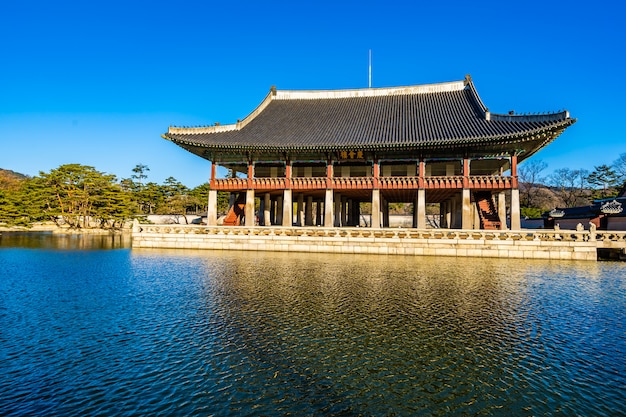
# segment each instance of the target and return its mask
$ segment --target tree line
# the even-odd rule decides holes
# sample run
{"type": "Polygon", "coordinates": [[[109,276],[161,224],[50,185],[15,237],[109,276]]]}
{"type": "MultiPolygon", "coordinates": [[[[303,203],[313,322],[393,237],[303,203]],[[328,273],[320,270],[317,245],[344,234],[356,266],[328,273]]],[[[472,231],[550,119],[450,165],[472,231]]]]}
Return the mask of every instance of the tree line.
{"type": "Polygon", "coordinates": [[[593,171],[582,169],[560,168],[546,175],[548,164],[541,160],[532,160],[520,166],[518,173],[520,195],[521,215],[537,219],[543,213],[556,207],[563,208],[590,205],[595,200],[614,198],[626,184],[626,153],[622,153],[611,165],[604,165],[595,166],[593,171]]]}
{"type": "MultiPolygon", "coordinates": [[[[6,170],[0,170],[0,225],[11,226],[29,226],[38,222],[52,222],[56,225],[79,229],[93,228],[120,229],[131,219],[152,214],[169,214],[186,221],[185,214],[198,214],[207,210],[209,184],[205,183],[192,189],[184,185],[172,177],[167,178],[162,185],[147,181],[149,167],[142,164],[136,165],[129,178],[118,180],[116,176],[98,171],[93,167],[79,164],[66,164],[47,172],[40,172],[37,176],[29,177],[6,170]]],[[[225,211],[228,207],[228,194],[218,192],[218,209],[225,211]]]]}
{"type": "MultiPolygon", "coordinates": [[[[93,167],[79,164],[66,164],[47,172],[40,172],[38,176],[29,177],[6,170],[0,170],[0,226],[28,226],[38,222],[49,222],[78,229],[93,228],[118,229],[131,219],[152,214],[165,214],[174,216],[186,222],[185,214],[198,214],[207,210],[209,183],[191,189],[170,176],[161,185],[148,181],[149,166],[141,164],[135,166],[130,177],[118,180],[116,176],[98,171],[93,167]]],[[[563,168],[546,175],[548,165],[540,160],[530,160],[518,168],[521,214],[528,217],[540,217],[542,213],[557,207],[571,207],[591,204],[593,200],[615,197],[626,182],[626,153],[622,153],[611,165],[596,166],[592,172],[582,169],[563,168]]],[[[218,212],[225,213],[228,208],[228,193],[218,191],[218,212]]]]}

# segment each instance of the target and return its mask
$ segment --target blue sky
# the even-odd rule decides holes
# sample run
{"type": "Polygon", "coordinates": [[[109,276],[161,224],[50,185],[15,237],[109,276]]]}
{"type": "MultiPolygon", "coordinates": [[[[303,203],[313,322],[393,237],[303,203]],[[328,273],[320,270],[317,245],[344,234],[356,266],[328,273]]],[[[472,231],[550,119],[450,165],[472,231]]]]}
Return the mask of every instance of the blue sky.
{"type": "Polygon", "coordinates": [[[333,89],[368,87],[368,50],[373,50],[373,87],[400,86],[460,80],[469,72],[484,103],[493,112],[542,112],[566,109],[579,121],[533,158],[547,161],[549,171],[563,167],[593,169],[594,165],[611,163],[626,150],[626,124],[624,120],[626,89],[626,2],[608,2],[490,2],[444,1],[425,4],[413,1],[270,1],[218,2],[187,0],[176,1],[5,1],[0,7],[3,18],[0,36],[0,167],[33,176],[67,163],[81,163],[126,179],[138,163],[149,166],[149,180],[159,183],[171,176],[192,188],[208,180],[211,164],[159,137],[170,126],[193,126],[231,123],[246,116],[261,102],[273,84],[279,89],[333,89]]]}

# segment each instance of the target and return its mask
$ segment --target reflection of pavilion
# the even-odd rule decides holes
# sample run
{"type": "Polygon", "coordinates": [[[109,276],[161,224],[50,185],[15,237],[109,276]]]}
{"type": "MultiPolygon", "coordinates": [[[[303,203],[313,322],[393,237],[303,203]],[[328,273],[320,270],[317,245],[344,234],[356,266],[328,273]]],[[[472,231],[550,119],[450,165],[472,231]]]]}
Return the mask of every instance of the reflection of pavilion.
{"type": "Polygon", "coordinates": [[[553,140],[575,121],[567,111],[538,115],[494,114],[485,107],[477,93],[471,79],[468,75],[463,81],[405,87],[323,91],[277,91],[274,87],[261,104],[245,119],[234,124],[195,128],[170,128],[163,136],[187,150],[212,162],[208,216],[208,225],[217,223],[217,191],[231,191],[231,209],[223,224],[253,226],[255,221],[255,198],[259,198],[259,224],[291,226],[295,216],[295,225],[357,226],[361,217],[362,203],[371,203],[371,227],[389,226],[389,202],[413,203],[413,227],[426,228],[426,203],[439,203],[443,227],[469,229],[505,229],[508,211],[512,229],[520,229],[517,163],[532,155],[553,140]],[[233,178],[216,178],[216,165],[224,166],[241,176],[233,178]],[[506,192],[510,194],[508,209],[506,205],[506,192]]]}

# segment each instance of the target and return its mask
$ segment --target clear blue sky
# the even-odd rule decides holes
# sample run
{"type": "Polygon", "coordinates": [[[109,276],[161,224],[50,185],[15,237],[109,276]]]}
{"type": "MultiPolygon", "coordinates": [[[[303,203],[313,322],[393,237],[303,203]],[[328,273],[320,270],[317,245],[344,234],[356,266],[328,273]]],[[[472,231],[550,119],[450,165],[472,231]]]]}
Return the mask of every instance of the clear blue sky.
{"type": "Polygon", "coordinates": [[[541,112],[567,109],[579,121],[534,158],[547,161],[550,171],[562,167],[593,169],[593,165],[610,164],[626,149],[626,23],[626,3],[620,1],[596,2],[569,1],[482,2],[350,1],[275,1],[215,2],[195,0],[167,1],[40,1],[20,0],[1,4],[0,47],[0,167],[33,176],[67,163],[80,163],[127,179],[139,162],[150,167],[149,180],[160,183],[170,175],[192,188],[208,180],[210,163],[159,137],[170,126],[193,126],[231,123],[253,111],[274,84],[279,89],[326,89],[365,88],[368,84],[368,50],[373,50],[373,87],[423,84],[459,80],[471,73],[480,96],[492,112],[541,112]]]}

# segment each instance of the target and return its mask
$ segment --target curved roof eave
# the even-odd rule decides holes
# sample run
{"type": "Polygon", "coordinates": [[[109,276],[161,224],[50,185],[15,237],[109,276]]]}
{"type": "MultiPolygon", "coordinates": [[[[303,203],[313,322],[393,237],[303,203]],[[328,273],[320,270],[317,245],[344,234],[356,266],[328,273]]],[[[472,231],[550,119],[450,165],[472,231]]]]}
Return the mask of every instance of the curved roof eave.
{"type": "Polygon", "coordinates": [[[566,127],[576,122],[576,119],[567,119],[553,125],[536,128],[532,130],[505,135],[493,135],[489,137],[460,138],[450,139],[437,139],[424,142],[413,143],[409,142],[389,144],[361,144],[327,145],[321,144],[317,145],[287,146],[257,145],[253,144],[231,145],[221,143],[209,144],[173,137],[168,134],[163,134],[162,137],[178,144],[224,152],[294,152],[313,151],[324,152],[348,149],[360,148],[365,151],[388,150],[399,150],[414,149],[419,150],[469,146],[488,146],[527,142],[536,139],[537,135],[547,135],[543,145],[539,149],[558,137],[566,127]]]}

